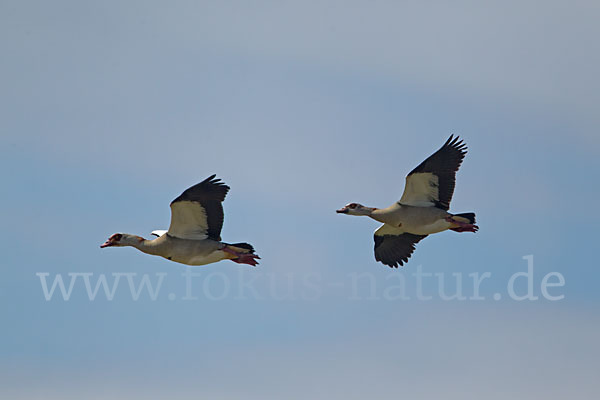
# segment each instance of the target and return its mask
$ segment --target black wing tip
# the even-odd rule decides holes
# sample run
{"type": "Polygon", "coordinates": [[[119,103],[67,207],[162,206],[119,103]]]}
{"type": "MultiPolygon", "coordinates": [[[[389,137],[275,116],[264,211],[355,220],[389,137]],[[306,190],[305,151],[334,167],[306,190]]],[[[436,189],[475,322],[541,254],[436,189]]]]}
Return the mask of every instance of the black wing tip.
{"type": "Polygon", "coordinates": [[[447,141],[445,143],[442,147],[443,148],[448,147],[453,148],[460,151],[463,155],[463,157],[467,152],[468,147],[464,141],[464,140],[460,139],[460,137],[458,134],[455,138],[454,135],[455,134],[451,134],[447,141]]]}
{"type": "Polygon", "coordinates": [[[170,203],[172,204],[181,201],[202,201],[201,198],[206,195],[210,196],[214,196],[213,200],[223,201],[231,188],[223,182],[214,174],[199,183],[188,188],[179,196],[170,203]]]}
{"type": "Polygon", "coordinates": [[[375,260],[391,268],[397,268],[402,267],[408,262],[416,248],[416,244],[429,235],[419,235],[407,233],[404,233],[400,235],[374,235],[375,243],[374,254],[375,252],[375,260]],[[399,238],[402,237],[407,242],[401,243],[390,243],[395,249],[390,248],[377,250],[380,245],[382,245],[386,238],[399,238]],[[397,247],[398,244],[405,247],[397,247]]]}
{"type": "MultiPolygon", "coordinates": [[[[407,177],[415,173],[423,172],[454,173],[459,169],[467,153],[468,147],[464,141],[457,135],[451,134],[445,143],[439,149],[411,171],[407,176],[407,177]],[[446,167],[443,165],[436,165],[444,161],[438,159],[441,157],[446,159],[446,161],[451,163],[451,167],[446,167]]],[[[455,179],[452,176],[451,179],[455,179]]]]}
{"type": "Polygon", "coordinates": [[[375,243],[374,250],[375,260],[391,268],[396,268],[403,267],[406,262],[407,264],[410,257],[411,257],[415,249],[415,244],[427,236],[428,235],[416,235],[408,233],[404,233],[400,235],[378,235],[374,234],[374,239],[375,243]],[[383,243],[386,237],[391,238],[396,237],[400,237],[403,236],[413,241],[409,243],[408,252],[403,254],[394,254],[388,250],[378,251],[378,249],[383,243]]]}
{"type": "Polygon", "coordinates": [[[220,178],[216,178],[216,174],[213,174],[207,178],[203,181],[198,184],[209,184],[211,185],[225,187],[229,190],[231,188],[223,182],[220,178]]]}
{"type": "Polygon", "coordinates": [[[404,262],[400,261],[394,262],[395,263],[379,261],[381,262],[385,265],[391,268],[398,269],[404,266],[404,262]]]}
{"type": "Polygon", "coordinates": [[[388,267],[397,269],[404,266],[404,263],[408,263],[408,259],[388,260],[384,260],[379,257],[376,256],[375,259],[378,262],[380,262],[388,267]]]}

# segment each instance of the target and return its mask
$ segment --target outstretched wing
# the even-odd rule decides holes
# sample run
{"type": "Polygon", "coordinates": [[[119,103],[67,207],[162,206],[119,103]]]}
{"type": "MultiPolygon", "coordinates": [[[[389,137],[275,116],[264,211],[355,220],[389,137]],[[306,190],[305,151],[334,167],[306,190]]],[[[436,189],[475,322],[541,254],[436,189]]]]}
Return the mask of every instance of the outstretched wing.
{"type": "Polygon", "coordinates": [[[415,249],[415,244],[426,237],[428,235],[416,235],[404,232],[401,228],[396,228],[389,225],[385,224],[375,231],[374,236],[375,245],[374,247],[375,259],[380,262],[393,268],[397,268],[407,262],[415,249]]]}
{"type": "Polygon", "coordinates": [[[181,195],[171,202],[171,223],[167,233],[172,236],[184,239],[202,240],[208,238],[219,241],[221,240],[220,234],[223,222],[223,209],[221,204],[230,188],[218,179],[214,179],[216,175],[212,175],[200,183],[193,186],[184,191],[181,195]]]}
{"type": "Polygon", "coordinates": [[[400,200],[400,204],[425,207],[434,206],[447,211],[449,207],[453,194],[455,186],[455,176],[467,152],[467,145],[457,136],[455,139],[452,134],[443,146],[408,174],[405,187],[404,192],[400,200]]]}

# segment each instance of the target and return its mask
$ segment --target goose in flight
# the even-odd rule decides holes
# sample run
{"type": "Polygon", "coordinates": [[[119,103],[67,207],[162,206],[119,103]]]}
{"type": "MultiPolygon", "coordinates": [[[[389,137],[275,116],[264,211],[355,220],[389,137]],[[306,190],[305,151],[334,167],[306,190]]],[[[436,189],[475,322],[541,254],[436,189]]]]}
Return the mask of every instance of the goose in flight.
{"type": "Polygon", "coordinates": [[[367,216],[384,224],[374,232],[374,251],[376,260],[390,267],[397,268],[407,262],[414,251],[417,243],[429,235],[450,229],[457,232],[476,232],[479,228],[475,223],[475,213],[452,214],[448,212],[455,186],[455,176],[467,152],[467,146],[458,136],[454,138],[452,134],[444,145],[407,175],[404,192],[399,201],[384,209],[367,207],[357,203],[351,203],[336,211],[338,213],[367,216]]]}
{"type": "Polygon", "coordinates": [[[213,175],[203,181],[187,189],[170,204],[171,212],[171,221],[168,231],[154,231],[152,235],[159,236],[152,240],[147,240],[139,236],[121,233],[115,233],[104,243],[99,247],[130,246],[148,254],[160,256],[172,261],[188,265],[204,265],[226,259],[242,264],[257,265],[260,257],[254,253],[254,247],[247,243],[228,244],[221,241],[220,234],[224,218],[223,213],[222,202],[230,188],[213,175]]]}

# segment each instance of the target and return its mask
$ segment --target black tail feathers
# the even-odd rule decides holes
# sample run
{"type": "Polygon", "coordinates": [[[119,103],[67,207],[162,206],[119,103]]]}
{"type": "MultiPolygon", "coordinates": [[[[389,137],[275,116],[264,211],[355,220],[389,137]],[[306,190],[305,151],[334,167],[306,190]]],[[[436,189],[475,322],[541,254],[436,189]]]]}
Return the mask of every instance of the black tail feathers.
{"type": "Polygon", "coordinates": [[[231,246],[237,247],[249,250],[250,254],[254,254],[254,250],[253,246],[247,243],[235,243],[233,244],[228,244],[231,246]]]}
{"type": "Polygon", "coordinates": [[[454,214],[454,216],[456,216],[468,219],[470,224],[475,224],[476,222],[475,217],[475,213],[471,213],[473,212],[469,213],[454,214]]]}

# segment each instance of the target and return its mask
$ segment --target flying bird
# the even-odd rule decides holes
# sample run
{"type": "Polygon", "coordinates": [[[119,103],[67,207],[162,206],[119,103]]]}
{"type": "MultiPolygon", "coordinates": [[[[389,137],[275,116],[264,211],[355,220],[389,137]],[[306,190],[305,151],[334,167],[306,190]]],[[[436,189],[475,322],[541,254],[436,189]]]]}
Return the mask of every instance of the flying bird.
{"type": "Polygon", "coordinates": [[[390,267],[397,268],[407,262],[414,251],[417,243],[429,235],[450,229],[457,232],[476,232],[479,228],[475,223],[475,212],[453,214],[448,212],[455,186],[455,176],[467,152],[467,146],[458,136],[454,138],[452,134],[444,145],[407,175],[404,192],[399,201],[384,209],[367,207],[357,203],[351,203],[336,211],[342,214],[367,216],[384,224],[374,232],[374,251],[376,260],[390,267]]]}
{"type": "Polygon", "coordinates": [[[213,175],[203,181],[187,189],[170,204],[171,212],[171,222],[168,231],[155,231],[151,234],[159,237],[152,240],[147,240],[139,236],[121,233],[115,233],[104,243],[99,247],[130,246],[148,254],[160,256],[172,261],[188,265],[204,265],[226,259],[242,264],[257,265],[260,257],[254,253],[254,247],[247,243],[241,243],[229,244],[221,241],[221,231],[224,217],[222,204],[230,188],[213,175]]]}

